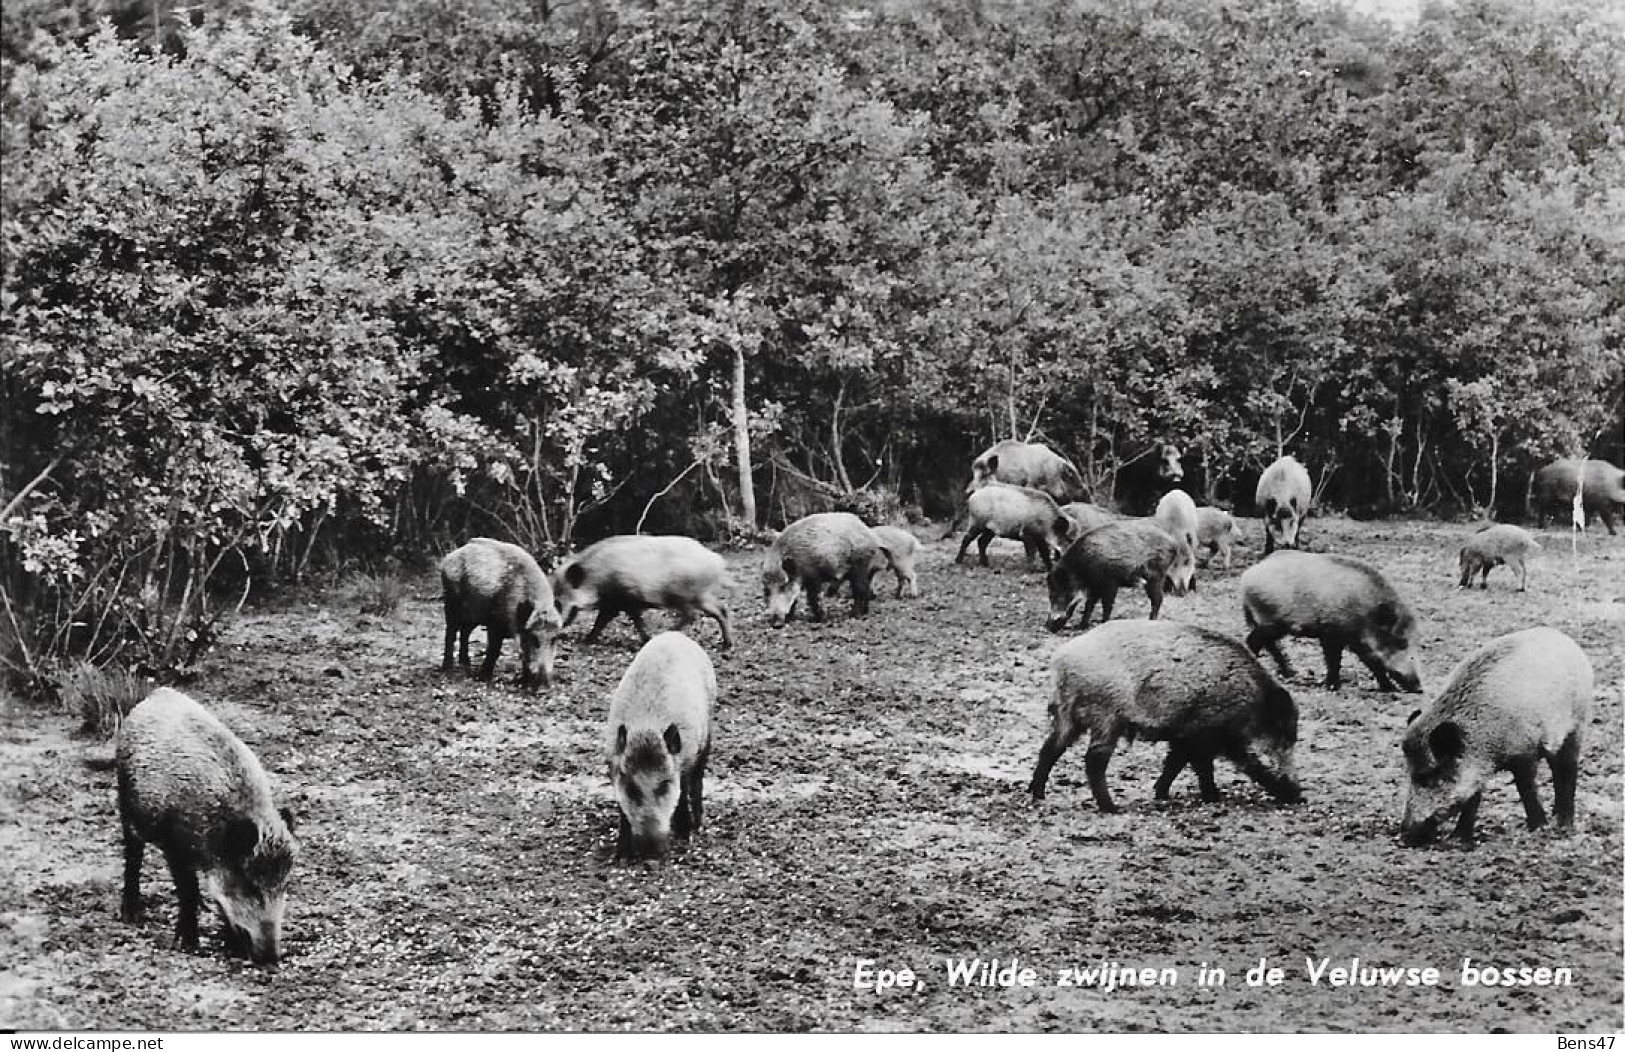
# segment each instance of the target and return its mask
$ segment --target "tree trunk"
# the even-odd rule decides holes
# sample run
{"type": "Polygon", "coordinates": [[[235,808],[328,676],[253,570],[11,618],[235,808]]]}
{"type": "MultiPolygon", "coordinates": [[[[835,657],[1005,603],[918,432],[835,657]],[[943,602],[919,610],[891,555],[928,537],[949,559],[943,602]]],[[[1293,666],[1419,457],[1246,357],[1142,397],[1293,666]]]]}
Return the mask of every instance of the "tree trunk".
{"type": "Polygon", "coordinates": [[[757,515],[752,476],[752,466],[748,414],[745,391],[745,355],[742,343],[736,343],[734,348],[733,413],[738,480],[742,505],[742,515],[748,531],[754,532],[757,527],[757,515]]]}

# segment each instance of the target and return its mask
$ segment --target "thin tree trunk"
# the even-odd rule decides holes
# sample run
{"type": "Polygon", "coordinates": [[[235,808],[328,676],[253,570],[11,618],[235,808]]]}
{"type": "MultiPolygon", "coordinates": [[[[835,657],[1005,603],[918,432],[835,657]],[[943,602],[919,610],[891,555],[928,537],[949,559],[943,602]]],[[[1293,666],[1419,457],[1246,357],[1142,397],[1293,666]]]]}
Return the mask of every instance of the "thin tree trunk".
{"type": "Polygon", "coordinates": [[[742,505],[742,515],[748,532],[754,532],[757,527],[757,511],[752,476],[752,465],[748,414],[745,389],[746,374],[744,349],[742,343],[736,343],[734,350],[733,401],[733,418],[738,479],[742,505]]]}

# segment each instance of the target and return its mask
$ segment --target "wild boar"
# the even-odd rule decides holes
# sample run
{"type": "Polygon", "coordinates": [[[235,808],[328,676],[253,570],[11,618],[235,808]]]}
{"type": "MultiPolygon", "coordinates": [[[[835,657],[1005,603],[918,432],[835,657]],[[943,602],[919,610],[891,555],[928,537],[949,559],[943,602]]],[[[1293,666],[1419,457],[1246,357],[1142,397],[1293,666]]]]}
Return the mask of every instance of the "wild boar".
{"type": "Polygon", "coordinates": [[[972,540],[977,540],[980,564],[988,566],[987,547],[995,536],[1021,540],[1030,566],[1035,554],[1040,556],[1047,571],[1053,563],[1053,545],[1071,537],[1071,522],[1048,494],[1030,488],[1000,484],[990,484],[974,491],[967,501],[968,526],[954,562],[961,563],[972,540]]]}
{"type": "Polygon", "coordinates": [[[1184,464],[1184,455],[1179,446],[1169,441],[1159,441],[1121,463],[1114,480],[1114,497],[1118,509],[1136,515],[1148,514],[1153,510],[1158,500],[1169,491],[1185,483],[1187,476],[1184,464]]]}
{"type": "Polygon", "coordinates": [[[1460,587],[1468,587],[1474,573],[1481,574],[1480,588],[1487,588],[1487,577],[1490,570],[1499,565],[1506,565],[1520,575],[1519,591],[1526,591],[1528,572],[1526,558],[1532,552],[1541,548],[1524,529],[1508,524],[1491,524],[1481,528],[1471,536],[1459,551],[1460,587]]]}
{"type": "Polygon", "coordinates": [[[1047,577],[1051,614],[1046,624],[1051,632],[1061,631],[1080,601],[1085,601],[1080,627],[1087,629],[1096,602],[1100,602],[1103,622],[1110,620],[1118,589],[1142,582],[1151,605],[1150,619],[1157,619],[1170,572],[1182,556],[1180,546],[1151,519],[1129,519],[1104,525],[1085,534],[1066,549],[1047,577]]]}
{"type": "Polygon", "coordinates": [[[1538,525],[1544,527],[1554,512],[1562,522],[1569,519],[1577,486],[1581,487],[1582,507],[1588,523],[1595,518],[1602,519],[1610,535],[1616,535],[1615,517],[1625,502],[1625,471],[1604,460],[1563,459],[1541,468],[1532,476],[1531,485],[1538,525]]]}
{"type": "Polygon", "coordinates": [[[762,573],[763,589],[770,624],[778,628],[791,618],[804,592],[813,621],[825,619],[821,598],[825,586],[845,580],[850,583],[855,616],[866,615],[872,595],[871,566],[879,552],[889,562],[889,551],[880,545],[872,531],[857,516],[839,511],[808,515],[787,526],[766,549],[762,573]]]}
{"type": "Polygon", "coordinates": [[[1170,490],[1157,504],[1153,518],[1182,548],[1182,554],[1169,574],[1169,582],[1177,596],[1195,588],[1195,555],[1197,543],[1198,520],[1197,509],[1191,497],[1182,490],[1170,490]]]}
{"type": "Polygon", "coordinates": [[[1594,689],[1594,672],[1584,652],[1569,636],[1546,626],[1500,636],[1462,660],[1428,710],[1413,712],[1403,742],[1410,786],[1400,833],[1405,843],[1414,846],[1433,839],[1440,821],[1460,809],[1454,835],[1470,841],[1486,781],[1495,771],[1510,771],[1525,810],[1528,829],[1537,829],[1547,821],[1534,784],[1538,761],[1544,758],[1551,771],[1555,794],[1556,823],[1560,827],[1572,826],[1583,731],[1589,721],[1594,689]]]}
{"type": "Polygon", "coordinates": [[[619,613],[627,613],[644,643],[651,637],[642,616],[644,610],[659,608],[676,610],[686,628],[698,613],[714,619],[721,630],[723,650],[731,647],[730,621],[724,599],[727,588],[727,567],[724,558],[689,537],[625,535],[604,539],[565,560],[553,573],[552,586],[564,627],[568,627],[582,609],[597,608],[596,620],[585,641],[592,643],[619,613]]]}
{"type": "Polygon", "coordinates": [[[916,566],[919,543],[916,537],[907,530],[894,526],[882,525],[872,527],[879,549],[871,563],[871,578],[890,566],[896,577],[896,597],[901,598],[906,588],[910,597],[919,597],[919,589],[916,566]]]}
{"type": "Polygon", "coordinates": [[[188,952],[198,950],[198,909],[205,894],[216,907],[229,953],[244,953],[260,965],[279,961],[286,893],[299,846],[294,838],[292,813],[275,805],[272,783],[252,750],[191,696],[160,687],[131,709],[118,730],[115,758],[118,803],[124,848],[124,877],[120,917],[131,924],[142,919],[140,880],[145,844],[153,844],[163,853],[174,883],[178,907],[175,942],[188,952]]]}
{"type": "Polygon", "coordinates": [[[1083,502],[1070,502],[1061,506],[1061,510],[1072,522],[1071,535],[1074,539],[1095,528],[1118,520],[1119,516],[1112,512],[1095,504],[1083,502]]]}
{"type": "Polygon", "coordinates": [[[1291,805],[1303,799],[1293,764],[1299,717],[1292,697],[1239,642],[1210,630],[1171,621],[1121,621],[1106,623],[1060,646],[1052,660],[1051,730],[1041,749],[1029,790],[1034,801],[1043,800],[1047,778],[1056,760],[1085,730],[1090,734],[1084,762],[1090,788],[1099,811],[1118,812],[1105,781],[1108,763],[1120,738],[1169,741],[1169,752],[1154,789],[1156,799],[1168,799],[1173,781],[1187,764],[1195,770],[1202,799],[1210,803],[1222,798],[1214,780],[1213,759],[1224,755],[1275,798],[1291,805]]]}
{"type": "Polygon", "coordinates": [[[468,644],[471,630],[483,625],[487,632],[487,647],[477,678],[492,679],[503,639],[517,635],[521,649],[520,685],[551,684],[553,672],[553,638],[561,626],[550,583],[533,558],[519,546],[482,537],[476,538],[444,557],[440,566],[445,617],[443,672],[453,671],[453,646],[456,641],[458,662],[465,670],[469,668],[468,644]]]}
{"type": "Polygon", "coordinates": [[[1232,564],[1232,550],[1234,545],[1242,540],[1242,535],[1233,516],[1228,512],[1216,507],[1199,507],[1197,511],[1197,550],[1207,550],[1207,563],[1222,552],[1224,559],[1224,569],[1229,570],[1232,564]]]}
{"type": "Polygon", "coordinates": [[[1302,524],[1311,507],[1312,489],[1307,470],[1293,456],[1283,456],[1271,464],[1260,477],[1255,494],[1256,503],[1265,525],[1265,556],[1269,555],[1278,547],[1293,549],[1300,547],[1302,524]]]}
{"type": "Polygon", "coordinates": [[[1067,459],[1043,444],[1006,440],[995,444],[975,459],[972,465],[972,478],[966,489],[968,495],[994,482],[1035,489],[1047,494],[1058,504],[1089,499],[1089,492],[1077,468],[1067,459]]]}
{"type": "Polygon", "coordinates": [[[666,855],[672,835],[684,840],[701,827],[703,816],[703,781],[712,743],[712,715],[717,689],[714,667],[703,649],[681,632],[664,632],[644,644],[623,675],[610,702],[605,740],[609,774],[620,812],[616,858],[629,861],[666,855]]]}
{"type": "Polygon", "coordinates": [[[1352,557],[1280,550],[1245,571],[1240,578],[1245,618],[1250,630],[1245,643],[1254,654],[1268,648],[1285,679],[1292,679],[1292,670],[1278,643],[1287,634],[1320,640],[1326,664],[1326,688],[1334,690],[1341,688],[1341,654],[1346,646],[1370,669],[1382,690],[1392,691],[1396,682],[1409,693],[1421,690],[1420,679],[1409,646],[1417,626],[1409,607],[1377,569],[1352,557]]]}

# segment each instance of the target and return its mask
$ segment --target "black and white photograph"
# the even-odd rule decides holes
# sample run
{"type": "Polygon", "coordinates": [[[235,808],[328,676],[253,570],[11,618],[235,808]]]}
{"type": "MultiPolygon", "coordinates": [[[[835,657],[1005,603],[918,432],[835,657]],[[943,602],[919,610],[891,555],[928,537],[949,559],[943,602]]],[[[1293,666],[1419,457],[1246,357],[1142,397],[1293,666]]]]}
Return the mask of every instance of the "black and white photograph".
{"type": "Polygon", "coordinates": [[[0,42],[0,1030],[46,1035],[519,1033],[1540,1034],[1607,1049],[1625,1014],[1625,0],[4,0],[0,42]]]}

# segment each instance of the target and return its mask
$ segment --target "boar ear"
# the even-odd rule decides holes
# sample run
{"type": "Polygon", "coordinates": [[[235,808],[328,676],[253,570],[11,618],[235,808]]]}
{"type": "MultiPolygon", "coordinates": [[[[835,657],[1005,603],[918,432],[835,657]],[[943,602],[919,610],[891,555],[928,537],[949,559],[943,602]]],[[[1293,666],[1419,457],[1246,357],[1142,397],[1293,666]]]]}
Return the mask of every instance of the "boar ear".
{"type": "Polygon", "coordinates": [[[997,455],[987,457],[984,467],[985,473],[990,476],[996,473],[1000,461],[997,455]]]}
{"type": "Polygon", "coordinates": [[[580,562],[570,564],[565,570],[563,578],[566,583],[573,588],[580,587],[586,578],[587,572],[580,562]]]}
{"type": "Polygon", "coordinates": [[[260,829],[253,819],[245,817],[232,818],[227,824],[224,833],[222,854],[229,859],[245,859],[251,855],[260,838],[260,829]]]}
{"type": "Polygon", "coordinates": [[[1058,537],[1065,538],[1070,537],[1072,533],[1073,523],[1066,515],[1062,514],[1056,518],[1053,524],[1053,531],[1058,537]]]}
{"type": "Polygon", "coordinates": [[[1373,621],[1377,626],[1387,628],[1393,626],[1397,620],[1397,611],[1393,603],[1385,601],[1378,604],[1373,613],[1373,621]]]}
{"type": "Polygon", "coordinates": [[[1266,498],[1264,504],[1264,517],[1270,519],[1274,518],[1277,506],[1277,500],[1272,496],[1266,498]]]}
{"type": "Polygon", "coordinates": [[[295,828],[295,821],[294,814],[288,807],[283,807],[279,809],[279,814],[288,830],[290,834],[294,832],[295,828]]]}
{"type": "Polygon", "coordinates": [[[1453,722],[1447,721],[1440,724],[1429,734],[1428,741],[1435,756],[1441,759],[1457,759],[1464,753],[1465,741],[1460,726],[1453,722]]]}
{"type": "Polygon", "coordinates": [[[786,576],[793,579],[797,576],[796,565],[794,559],[786,555],[781,561],[781,567],[786,576]]]}
{"type": "Polygon", "coordinates": [[[681,738],[677,724],[669,724],[664,733],[664,739],[668,752],[675,755],[681,752],[682,746],[681,738]]]}
{"type": "Polygon", "coordinates": [[[618,754],[624,752],[626,747],[628,735],[626,726],[622,723],[617,730],[615,749],[614,751],[618,754]]]}
{"type": "Polygon", "coordinates": [[[1412,711],[1407,719],[1407,725],[1414,722],[1421,714],[1421,709],[1416,709],[1412,711]]]}

